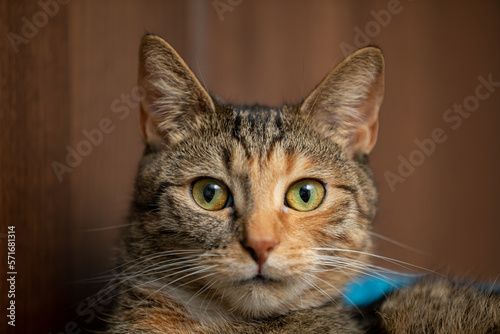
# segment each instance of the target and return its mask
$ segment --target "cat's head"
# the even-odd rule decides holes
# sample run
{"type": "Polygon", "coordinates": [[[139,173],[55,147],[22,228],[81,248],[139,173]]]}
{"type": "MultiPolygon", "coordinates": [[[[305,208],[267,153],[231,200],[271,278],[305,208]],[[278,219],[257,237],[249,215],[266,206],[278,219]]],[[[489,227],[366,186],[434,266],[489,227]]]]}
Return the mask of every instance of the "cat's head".
{"type": "Polygon", "coordinates": [[[131,216],[132,225],[124,240],[124,261],[129,263],[124,271],[135,281],[131,284],[146,297],[162,299],[167,296],[199,317],[213,309],[239,316],[255,318],[284,313],[290,310],[321,304],[338,295],[344,284],[362,268],[366,252],[371,248],[369,229],[376,210],[376,191],[366,158],[375,144],[378,127],[378,112],[383,96],[383,57],[379,49],[370,47],[359,50],[341,63],[300,104],[276,108],[263,106],[237,106],[223,102],[209,94],[172,47],[155,35],[146,35],[141,43],[139,83],[148,92],[141,104],[141,129],[147,148],[140,166],[131,216]]]}

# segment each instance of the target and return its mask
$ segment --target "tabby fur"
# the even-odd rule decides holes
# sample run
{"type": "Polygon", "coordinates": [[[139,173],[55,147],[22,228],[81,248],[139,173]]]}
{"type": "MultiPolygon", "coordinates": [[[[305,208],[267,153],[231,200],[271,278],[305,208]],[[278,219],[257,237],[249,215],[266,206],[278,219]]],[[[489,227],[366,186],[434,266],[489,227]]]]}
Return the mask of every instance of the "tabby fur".
{"type": "Polygon", "coordinates": [[[499,296],[453,285],[444,279],[429,283],[418,283],[362,310],[344,306],[341,300],[343,287],[366,267],[372,250],[370,231],[376,211],[377,194],[367,157],[376,142],[378,127],[378,114],[384,92],[384,59],[379,48],[367,47],[356,52],[340,64],[299,104],[279,107],[232,105],[210,95],[171,46],[156,35],[147,35],[141,40],[139,82],[147,93],[141,104],[141,128],[146,147],[139,169],[130,216],[130,227],[122,239],[119,284],[115,307],[109,322],[108,334],[139,333],[364,333],[368,331],[393,333],[436,332],[492,333],[499,330],[499,296]],[[203,177],[215,178],[226,184],[232,195],[231,205],[219,211],[208,211],[196,204],[191,194],[193,182],[203,177]],[[304,213],[286,207],[284,196],[291,184],[302,179],[320,180],[325,188],[325,198],[316,209],[304,213]],[[266,259],[257,260],[250,241],[259,244],[271,242],[266,259]],[[467,314],[457,318],[457,311],[467,314]]]}

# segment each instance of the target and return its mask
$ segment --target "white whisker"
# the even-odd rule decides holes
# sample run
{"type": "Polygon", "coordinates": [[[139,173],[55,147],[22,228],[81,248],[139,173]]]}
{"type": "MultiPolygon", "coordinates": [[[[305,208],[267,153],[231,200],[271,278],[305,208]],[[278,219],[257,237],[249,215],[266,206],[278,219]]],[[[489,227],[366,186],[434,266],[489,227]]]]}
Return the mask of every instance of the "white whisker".
{"type": "Polygon", "coordinates": [[[186,303],[187,304],[188,304],[193,300],[200,295],[205,291],[211,289],[211,287],[218,281],[214,279],[213,279],[206,284],[193,295],[186,303]]]}
{"type": "MultiPolygon", "coordinates": [[[[153,296],[163,289],[169,286],[178,281],[186,278],[187,277],[208,271],[208,270],[213,268],[216,267],[215,265],[213,266],[208,266],[210,267],[203,266],[199,266],[191,269],[198,269],[196,271],[185,275],[170,282],[160,288],[156,290],[144,299],[147,299],[153,296]],[[197,268],[202,268],[200,269],[197,268]]],[[[173,275],[168,275],[163,277],[162,277],[153,281],[152,282],[162,279],[173,275]]],[[[187,269],[177,273],[185,272],[189,270],[187,269]]],[[[147,282],[147,284],[150,284],[151,282],[147,282]]]]}
{"type": "MultiPolygon", "coordinates": [[[[326,297],[330,302],[335,303],[336,303],[332,296],[329,295],[315,283],[311,280],[307,279],[304,277],[302,277],[302,279],[316,290],[326,297]]],[[[317,278],[313,275],[308,274],[308,276],[309,276],[313,278],[317,278]]]]}
{"type": "MultiPolygon", "coordinates": [[[[353,305],[355,305],[342,291],[334,286],[328,282],[318,277],[308,273],[305,274],[307,275],[314,278],[319,280],[326,284],[335,290],[347,300],[353,305]]],[[[361,314],[361,312],[357,306],[354,307],[357,309],[361,314]]]]}
{"type": "Polygon", "coordinates": [[[404,244],[395,240],[385,236],[372,231],[368,231],[370,234],[385,241],[389,242],[395,245],[413,252],[423,255],[428,255],[427,253],[423,252],[423,251],[404,244]]]}
{"type": "Polygon", "coordinates": [[[129,270],[137,266],[142,263],[153,260],[159,257],[165,256],[169,256],[180,255],[186,253],[204,252],[202,249],[195,249],[191,250],[174,250],[164,251],[146,255],[130,261],[126,263],[121,264],[111,269],[105,271],[96,275],[102,275],[104,276],[100,276],[79,280],[72,283],[85,283],[88,281],[95,279],[112,278],[116,276],[117,270],[128,265],[135,264],[130,267],[126,270],[129,270]],[[108,275],[103,275],[107,273],[112,273],[108,275]]]}
{"type": "Polygon", "coordinates": [[[121,225],[109,226],[96,228],[82,229],[84,230],[80,230],[85,233],[94,232],[106,231],[109,230],[122,228],[132,226],[140,224],[138,223],[133,223],[129,224],[125,224],[121,225]]]}
{"type": "Polygon", "coordinates": [[[434,273],[436,272],[427,268],[416,265],[410,264],[410,263],[395,259],[390,258],[383,256],[370,253],[361,251],[347,249],[331,248],[313,248],[311,249],[317,250],[337,252],[345,252],[359,254],[368,256],[383,260],[390,263],[394,264],[406,269],[411,270],[413,270],[409,268],[414,268],[422,270],[428,272],[434,273]]]}

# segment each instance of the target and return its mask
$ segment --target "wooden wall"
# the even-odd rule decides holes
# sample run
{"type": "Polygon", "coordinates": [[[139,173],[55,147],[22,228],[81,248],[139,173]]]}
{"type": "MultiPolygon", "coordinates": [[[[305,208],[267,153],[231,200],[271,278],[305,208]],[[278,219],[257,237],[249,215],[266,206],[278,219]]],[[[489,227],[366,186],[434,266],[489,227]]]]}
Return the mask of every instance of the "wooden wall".
{"type": "Polygon", "coordinates": [[[500,83],[500,3],[496,1],[347,1],[236,0],[204,1],[65,0],[44,10],[37,1],[0,1],[0,129],[0,213],[1,333],[15,332],[5,324],[6,286],[6,235],[9,224],[17,227],[17,333],[49,333],[71,332],[74,321],[78,329],[93,327],[98,321],[81,315],[79,306],[102,286],[77,282],[111,268],[120,227],[125,221],[134,175],[142,151],[135,100],[127,101],[136,84],[138,43],[145,31],[160,34],[173,45],[212,92],[231,102],[275,104],[300,101],[344,55],[342,47],[375,44],[383,48],[387,62],[386,95],[381,114],[380,136],[371,160],[380,190],[380,210],[375,225],[375,232],[419,251],[409,250],[378,238],[378,253],[446,273],[478,279],[496,279],[500,271],[500,220],[497,216],[500,184],[500,162],[498,128],[500,121],[500,86],[479,89],[479,94],[491,94],[473,106],[480,77],[500,83]],[[435,144],[434,153],[422,157],[415,141],[425,141],[437,127],[442,129],[447,141],[435,144]],[[454,105],[470,103],[471,114],[455,129],[443,118],[454,105]],[[416,161],[419,165],[392,188],[386,179],[388,171],[397,174],[401,159],[416,161]],[[73,166],[57,178],[53,162],[65,164],[68,147],[88,154],[71,162],[73,166]],[[27,39],[15,51],[9,32],[27,39]],[[24,27],[27,21],[38,24],[36,34],[24,27]],[[226,12],[218,12],[213,3],[227,3],[226,12]],[[88,134],[94,134],[95,145],[85,146],[88,134]],[[359,35],[368,33],[364,41],[359,35]]]}
{"type": "Polygon", "coordinates": [[[52,161],[64,159],[64,144],[70,143],[72,130],[70,126],[71,114],[67,87],[70,83],[68,51],[68,16],[64,12],[56,16],[42,29],[37,30],[26,28],[26,43],[19,45],[16,53],[7,36],[10,31],[22,37],[22,18],[29,14],[33,15],[39,9],[36,2],[22,2],[2,1],[0,6],[1,41],[0,66],[0,245],[1,306],[0,317],[0,333],[33,333],[40,329],[47,330],[57,322],[63,322],[69,315],[65,310],[68,287],[71,241],[67,238],[72,228],[71,221],[70,182],[59,183],[51,168],[52,161]],[[15,289],[16,327],[7,326],[8,289],[6,272],[15,271],[15,289]],[[7,266],[7,226],[14,226],[16,233],[15,267],[11,271],[7,266]]]}

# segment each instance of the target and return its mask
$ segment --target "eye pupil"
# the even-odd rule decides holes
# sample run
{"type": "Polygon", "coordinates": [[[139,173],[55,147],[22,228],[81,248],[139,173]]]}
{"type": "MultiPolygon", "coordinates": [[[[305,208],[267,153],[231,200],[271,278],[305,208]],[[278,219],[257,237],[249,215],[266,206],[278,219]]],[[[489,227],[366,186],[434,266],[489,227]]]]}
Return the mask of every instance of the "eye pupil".
{"type": "Polygon", "coordinates": [[[302,200],[306,203],[310,200],[311,194],[311,190],[312,186],[310,185],[304,185],[300,188],[299,193],[299,194],[302,200]]]}
{"type": "Polygon", "coordinates": [[[288,190],[285,196],[285,205],[295,210],[300,211],[310,211],[315,209],[321,204],[323,199],[325,195],[325,189],[323,184],[316,180],[312,179],[303,179],[292,184],[288,190]]]}
{"type": "Polygon", "coordinates": [[[191,191],[194,201],[201,207],[207,210],[213,211],[220,210],[224,209],[231,199],[230,193],[226,185],[220,181],[212,178],[203,178],[197,180],[193,183],[191,191]]]}
{"type": "Polygon", "coordinates": [[[207,184],[203,190],[203,195],[206,202],[209,203],[212,201],[215,195],[216,191],[216,187],[218,187],[217,185],[213,184],[207,184]]]}

